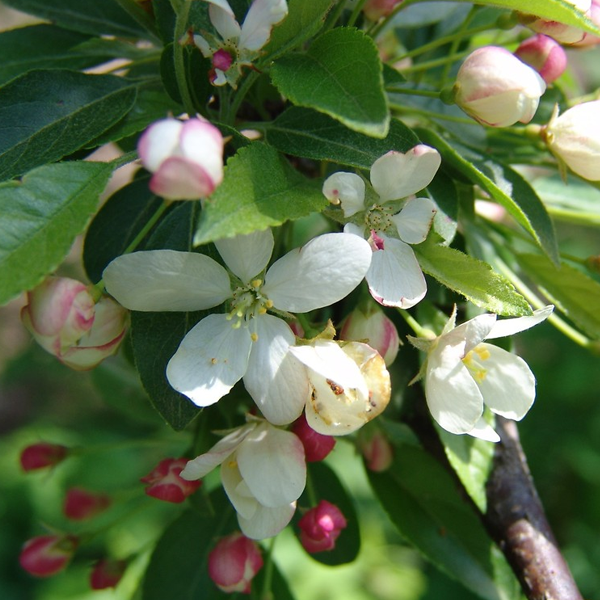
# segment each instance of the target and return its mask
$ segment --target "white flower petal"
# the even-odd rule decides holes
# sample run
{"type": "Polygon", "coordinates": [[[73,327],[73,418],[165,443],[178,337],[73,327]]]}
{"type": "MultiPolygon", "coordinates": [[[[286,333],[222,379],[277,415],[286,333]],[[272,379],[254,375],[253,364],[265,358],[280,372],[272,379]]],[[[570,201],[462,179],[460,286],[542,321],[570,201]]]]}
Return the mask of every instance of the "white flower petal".
{"type": "Polygon", "coordinates": [[[400,213],[391,217],[396,227],[401,240],[410,244],[418,244],[422,242],[426,239],[437,210],[435,203],[431,200],[426,198],[416,198],[418,199],[409,200],[400,213]]]}
{"type": "Polygon", "coordinates": [[[519,357],[496,346],[483,343],[474,352],[483,349],[485,354],[478,353],[477,361],[487,370],[482,380],[476,379],[486,405],[495,413],[512,420],[521,420],[530,409],[535,399],[535,378],[526,362],[519,357]]]}
{"type": "Polygon", "coordinates": [[[363,179],[355,173],[343,172],[336,172],[325,180],[322,190],[326,198],[331,202],[336,203],[341,203],[345,218],[347,218],[365,209],[364,201],[365,199],[365,183],[363,179]]]}
{"type": "Polygon", "coordinates": [[[164,161],[175,152],[179,144],[179,137],[184,123],[174,118],[167,118],[156,122],[146,129],[140,138],[138,149],[139,155],[143,165],[149,172],[155,172],[164,161]]]}
{"type": "Polygon", "coordinates": [[[228,458],[256,426],[256,423],[251,423],[233,431],[218,442],[207,452],[188,462],[180,475],[183,479],[190,480],[196,480],[203,477],[228,458]]]}
{"type": "Polygon", "coordinates": [[[210,45],[205,38],[198,34],[194,34],[193,39],[195,44],[200,50],[202,54],[205,58],[209,58],[213,55],[213,51],[210,46],[210,45]]]}
{"type": "Polygon", "coordinates": [[[370,178],[373,187],[380,197],[382,202],[404,198],[416,193],[428,186],[433,179],[441,163],[441,158],[437,150],[425,145],[419,144],[405,154],[395,151],[391,151],[376,160],[371,169],[370,178]]]}
{"type": "Polygon", "coordinates": [[[248,283],[265,269],[272,255],[274,244],[273,234],[269,229],[245,235],[238,235],[234,237],[215,241],[215,245],[221,256],[231,271],[241,279],[244,283],[248,283]]]}
{"type": "Polygon", "coordinates": [[[251,492],[261,505],[272,508],[287,505],[299,498],[303,491],[306,483],[306,464],[304,454],[304,448],[299,438],[291,432],[276,428],[266,423],[262,423],[251,432],[240,446],[236,454],[237,461],[240,472],[251,492]]]}
{"type": "Polygon", "coordinates": [[[152,250],[122,255],[111,262],[103,272],[103,278],[107,291],[121,304],[130,310],[147,311],[195,311],[217,306],[231,296],[229,277],[226,271],[214,260],[202,254],[167,250],[152,250]]]}
{"type": "Polygon", "coordinates": [[[497,318],[495,314],[486,313],[478,316],[460,325],[443,336],[444,343],[455,345],[460,342],[464,342],[464,352],[463,357],[487,338],[495,323],[497,318]]]}
{"type": "Polygon", "coordinates": [[[242,477],[236,462],[236,455],[234,454],[226,461],[221,464],[220,474],[223,487],[229,499],[237,513],[248,519],[252,518],[260,506],[259,502],[251,495],[242,477]]]}
{"type": "Polygon", "coordinates": [[[484,417],[481,417],[472,430],[468,431],[468,435],[487,441],[496,443],[500,441],[500,437],[496,432],[487,422],[484,417]]]}
{"type": "Polygon", "coordinates": [[[189,398],[198,406],[204,407],[215,403],[231,389],[242,377],[246,371],[252,343],[249,331],[246,327],[234,328],[224,314],[212,314],[206,317],[190,330],[169,362],[167,368],[167,377],[172,387],[189,398]]]}
{"type": "Polygon", "coordinates": [[[267,272],[262,290],[273,302],[275,307],[281,310],[303,313],[332,304],[343,298],[353,290],[364,277],[370,265],[372,252],[368,243],[356,235],[341,233],[332,233],[316,237],[303,247],[293,250],[274,263],[267,272]]]}
{"type": "Polygon", "coordinates": [[[290,423],[299,417],[310,394],[308,378],[304,367],[288,350],[295,342],[295,337],[289,326],[281,319],[268,314],[255,317],[254,322],[258,338],[253,344],[247,369],[244,379],[244,385],[267,420],[276,425],[284,425],[290,423]]]}
{"type": "Polygon", "coordinates": [[[235,18],[234,14],[228,3],[224,0],[206,0],[210,2],[209,11],[210,21],[224,41],[230,40],[234,41],[238,39],[241,33],[241,29],[235,18]]]}
{"type": "Polygon", "coordinates": [[[486,335],[486,339],[494,339],[502,337],[510,336],[530,328],[548,318],[552,313],[554,309],[554,305],[549,305],[541,309],[535,310],[533,314],[529,316],[505,319],[496,321],[490,332],[486,335]]]}
{"type": "Polygon", "coordinates": [[[373,253],[371,265],[366,277],[371,295],[378,302],[386,306],[393,306],[403,308],[410,308],[419,302],[426,294],[426,282],[418,262],[410,246],[399,240],[381,235],[384,245],[384,249],[373,253]]]}
{"type": "Polygon", "coordinates": [[[443,429],[455,434],[469,433],[478,422],[483,413],[483,398],[479,389],[461,359],[462,353],[461,348],[440,343],[436,349],[432,351],[428,358],[425,380],[425,391],[427,403],[432,416],[443,429]]]}
{"type": "Polygon", "coordinates": [[[239,42],[239,48],[257,51],[261,49],[266,43],[269,40],[273,26],[285,18],[288,12],[286,0],[254,0],[251,5],[245,18],[242,27],[239,42]]]}
{"type": "Polygon", "coordinates": [[[343,232],[346,233],[356,235],[365,240],[365,228],[357,225],[353,223],[347,223],[344,227],[343,232]]]}
{"type": "Polygon", "coordinates": [[[251,539],[259,540],[275,536],[288,525],[292,518],[296,509],[296,503],[295,502],[286,506],[271,508],[265,507],[258,505],[254,515],[250,518],[245,518],[238,512],[238,523],[243,534],[247,537],[251,539]]]}

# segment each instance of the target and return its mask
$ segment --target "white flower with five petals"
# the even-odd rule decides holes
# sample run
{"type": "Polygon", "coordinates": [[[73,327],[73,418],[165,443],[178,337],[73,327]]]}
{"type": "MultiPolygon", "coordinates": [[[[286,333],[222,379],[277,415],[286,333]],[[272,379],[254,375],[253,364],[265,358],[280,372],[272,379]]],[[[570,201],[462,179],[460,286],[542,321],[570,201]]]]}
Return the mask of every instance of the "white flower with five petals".
{"type": "Polygon", "coordinates": [[[321,235],[277,260],[260,279],[275,246],[271,230],[215,241],[218,251],[235,278],[233,285],[227,270],[211,258],[199,253],[160,250],[136,252],[119,257],[109,264],[103,275],[106,288],[124,307],[140,311],[193,311],[209,309],[230,300],[229,314],[209,314],[188,332],[167,367],[167,377],[173,388],[190,398],[197,406],[205,407],[217,402],[243,377],[246,388],[266,418],[277,426],[290,423],[300,415],[310,394],[308,380],[303,367],[287,350],[295,343],[294,333],[284,320],[266,312],[271,309],[287,312],[304,313],[335,303],[352,291],[365,276],[372,258],[368,243],[354,235],[339,233],[321,235]]]}
{"type": "Polygon", "coordinates": [[[433,418],[443,429],[455,434],[466,434],[496,443],[500,438],[483,417],[484,404],[495,414],[517,421],[521,420],[533,404],[535,397],[535,378],[525,361],[519,357],[485,341],[508,336],[530,328],[546,319],[553,311],[554,306],[548,306],[528,316],[499,320],[495,314],[482,314],[455,328],[456,309],[440,335],[433,339],[409,337],[410,341],[418,348],[428,353],[423,369],[426,400],[433,418]]]}
{"type": "Polygon", "coordinates": [[[203,477],[220,464],[222,485],[237,513],[239,525],[245,536],[254,539],[261,539],[274,536],[289,523],[295,511],[296,501],[303,492],[306,481],[306,465],[303,445],[299,438],[291,432],[278,429],[265,422],[253,422],[235,430],[221,440],[206,453],[188,462],[181,474],[182,478],[194,481],[203,477]]]}
{"type": "Polygon", "coordinates": [[[418,145],[406,153],[391,151],[376,160],[370,171],[371,184],[378,198],[375,203],[367,202],[368,197],[363,179],[354,173],[340,172],[332,174],[323,184],[323,193],[332,203],[340,203],[346,218],[354,217],[354,221],[346,225],[344,231],[367,238],[373,250],[372,262],[366,277],[371,294],[376,301],[383,305],[404,308],[411,308],[424,297],[426,292],[426,282],[410,244],[422,243],[426,238],[437,209],[434,202],[427,198],[409,199],[400,212],[389,203],[415,194],[427,186],[433,179],[441,163],[440,154],[434,149],[424,145],[418,145]]]}
{"type": "Polygon", "coordinates": [[[250,7],[242,25],[240,26],[227,0],[205,0],[210,3],[209,10],[209,16],[213,26],[222,39],[219,39],[207,32],[194,35],[194,41],[205,58],[212,58],[214,73],[213,84],[219,86],[228,83],[235,88],[244,66],[249,66],[259,55],[261,49],[269,40],[273,26],[283,20],[288,13],[287,0],[255,0],[250,7]]]}

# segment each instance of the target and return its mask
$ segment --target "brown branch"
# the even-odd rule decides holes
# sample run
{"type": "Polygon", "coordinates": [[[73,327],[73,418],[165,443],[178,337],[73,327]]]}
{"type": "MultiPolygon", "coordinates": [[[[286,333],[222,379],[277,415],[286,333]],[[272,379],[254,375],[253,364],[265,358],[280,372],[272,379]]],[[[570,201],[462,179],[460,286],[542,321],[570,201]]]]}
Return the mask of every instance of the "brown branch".
{"type": "Polygon", "coordinates": [[[486,488],[488,508],[483,518],[484,524],[501,549],[519,580],[528,600],[583,600],[550,528],[533,482],[519,438],[516,423],[497,416],[496,427],[502,441],[497,445],[493,467],[486,488]]]}

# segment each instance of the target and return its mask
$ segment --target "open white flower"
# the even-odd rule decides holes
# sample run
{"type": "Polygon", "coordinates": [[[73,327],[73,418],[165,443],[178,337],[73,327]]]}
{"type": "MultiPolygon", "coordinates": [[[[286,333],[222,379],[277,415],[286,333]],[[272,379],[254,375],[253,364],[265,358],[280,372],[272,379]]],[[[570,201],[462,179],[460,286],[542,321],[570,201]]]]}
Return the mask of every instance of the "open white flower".
{"type": "Polygon", "coordinates": [[[205,0],[210,3],[209,14],[211,22],[222,39],[216,37],[207,32],[203,32],[194,36],[194,41],[205,58],[212,58],[214,73],[213,84],[220,86],[228,83],[235,88],[244,66],[249,66],[259,56],[261,48],[266,44],[270,37],[273,26],[283,20],[288,13],[287,0],[254,0],[247,13],[242,26],[236,21],[233,11],[226,0],[205,0]]]}
{"type": "Polygon", "coordinates": [[[389,203],[415,194],[427,186],[433,179],[441,163],[438,151],[426,145],[418,145],[406,153],[391,151],[376,160],[370,171],[370,180],[378,199],[375,203],[370,202],[363,179],[354,173],[340,172],[332,174],[323,184],[323,193],[331,202],[340,203],[346,218],[354,217],[353,222],[347,224],[344,231],[368,238],[373,250],[371,265],[366,277],[371,294],[376,301],[383,305],[404,308],[411,308],[424,297],[426,292],[426,282],[415,255],[409,244],[417,244],[425,241],[437,209],[434,202],[427,198],[419,198],[408,200],[400,212],[389,203]]]}
{"type": "Polygon", "coordinates": [[[424,365],[425,393],[428,406],[435,421],[444,429],[455,434],[467,434],[490,441],[498,442],[500,438],[483,417],[484,404],[494,413],[513,420],[521,420],[533,404],[535,397],[535,378],[525,361],[519,357],[485,341],[508,336],[530,328],[546,319],[553,311],[553,305],[535,311],[531,316],[512,318],[498,321],[496,314],[482,314],[455,328],[456,309],[440,335],[434,339],[408,338],[416,347],[429,353],[424,365]]]}
{"type": "Polygon", "coordinates": [[[106,288],[124,307],[140,311],[194,311],[208,309],[230,300],[228,314],[209,314],[188,332],[167,367],[167,377],[171,385],[199,406],[206,407],[218,401],[243,377],[246,388],[266,418],[276,425],[288,424],[300,415],[309,396],[309,384],[303,368],[287,350],[295,343],[294,333],[283,319],[266,313],[270,309],[302,313],[327,306],[341,300],[360,283],[369,268],[371,253],[368,243],[354,235],[335,233],[318,236],[302,247],[291,251],[273,264],[261,278],[273,252],[274,240],[270,229],[214,242],[218,250],[237,282],[232,284],[227,270],[204,254],[166,250],[144,251],[121,256],[108,265],[103,276],[106,288]]]}
{"type": "Polygon", "coordinates": [[[309,345],[291,347],[290,352],[306,366],[312,390],[310,400],[306,406],[306,421],[316,431],[324,435],[345,435],[355,431],[383,412],[389,401],[391,393],[391,382],[384,360],[378,352],[366,344],[358,342],[337,342],[329,340],[318,340],[309,345]]]}
{"type": "Polygon", "coordinates": [[[299,438],[291,432],[278,429],[265,422],[252,422],[234,431],[222,439],[206,453],[188,462],[181,474],[182,479],[195,480],[202,478],[217,466],[221,464],[221,481],[228,496],[237,513],[239,525],[244,535],[255,540],[274,536],[289,523],[295,511],[296,501],[303,492],[306,481],[306,466],[303,445],[299,438]]]}

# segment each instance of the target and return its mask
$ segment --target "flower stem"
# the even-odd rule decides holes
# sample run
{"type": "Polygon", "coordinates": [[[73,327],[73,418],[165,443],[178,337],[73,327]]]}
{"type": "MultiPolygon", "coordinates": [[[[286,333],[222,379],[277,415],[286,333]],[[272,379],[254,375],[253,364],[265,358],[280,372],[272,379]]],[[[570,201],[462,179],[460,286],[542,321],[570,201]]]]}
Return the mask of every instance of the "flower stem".
{"type": "Polygon", "coordinates": [[[420,337],[431,339],[436,337],[434,333],[430,330],[423,327],[417,322],[407,310],[403,309],[397,309],[397,311],[411,328],[416,335],[420,337]]]}
{"type": "Polygon", "coordinates": [[[186,35],[186,29],[192,0],[184,0],[181,2],[170,1],[177,15],[174,36],[173,54],[175,73],[177,83],[184,107],[188,115],[192,117],[197,113],[188,87],[185,70],[184,53],[183,46],[181,42],[182,38],[186,35]]]}
{"type": "Polygon", "coordinates": [[[421,96],[433,98],[440,99],[440,93],[436,91],[406,88],[394,86],[385,88],[387,92],[394,93],[409,95],[421,96]]]}
{"type": "Polygon", "coordinates": [[[459,117],[417,108],[412,106],[406,106],[390,102],[389,104],[390,108],[399,112],[426,116],[430,119],[437,119],[466,124],[476,125],[475,121],[466,117],[459,117]]]}
{"type": "Polygon", "coordinates": [[[355,5],[352,12],[350,17],[346,25],[349,27],[353,27],[359,15],[367,0],[358,0],[355,5]]]}
{"type": "Polygon", "coordinates": [[[273,556],[274,548],[277,537],[277,535],[270,540],[265,563],[265,572],[262,590],[260,596],[260,600],[273,600],[273,595],[271,590],[273,575],[273,556]]]}

